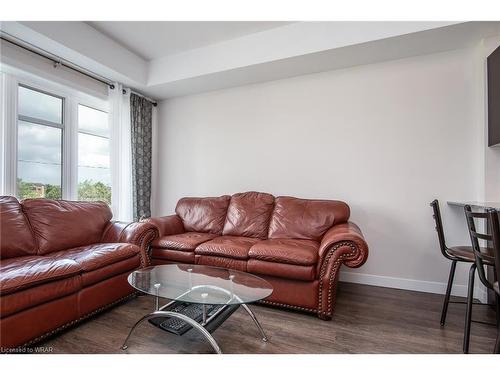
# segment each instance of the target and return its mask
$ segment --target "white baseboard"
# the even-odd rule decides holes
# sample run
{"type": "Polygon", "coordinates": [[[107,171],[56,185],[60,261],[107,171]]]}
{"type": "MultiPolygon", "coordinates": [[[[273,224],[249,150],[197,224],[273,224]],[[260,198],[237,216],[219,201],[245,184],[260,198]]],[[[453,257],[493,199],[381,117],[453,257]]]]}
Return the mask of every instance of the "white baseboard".
{"type": "MultiPolygon", "coordinates": [[[[446,290],[446,283],[408,279],[384,276],[366,274],[349,272],[340,272],[340,281],[376,286],[416,291],[439,294],[444,294],[446,290]]],[[[487,301],[487,293],[485,288],[484,288],[476,282],[474,290],[474,297],[478,299],[483,303],[487,301]]],[[[467,294],[467,285],[454,284],[452,290],[452,295],[456,296],[465,297],[467,294]]]]}

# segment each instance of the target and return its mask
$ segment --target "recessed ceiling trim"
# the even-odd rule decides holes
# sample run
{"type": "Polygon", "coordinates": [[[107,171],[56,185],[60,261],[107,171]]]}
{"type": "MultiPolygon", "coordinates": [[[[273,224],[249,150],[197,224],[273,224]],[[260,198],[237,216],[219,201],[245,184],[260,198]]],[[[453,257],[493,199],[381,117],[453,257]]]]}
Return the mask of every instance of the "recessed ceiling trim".
{"type": "Polygon", "coordinates": [[[86,23],[108,37],[144,59],[151,60],[184,52],[189,50],[206,46],[260,32],[287,25],[292,22],[248,21],[93,21],[86,23]]]}

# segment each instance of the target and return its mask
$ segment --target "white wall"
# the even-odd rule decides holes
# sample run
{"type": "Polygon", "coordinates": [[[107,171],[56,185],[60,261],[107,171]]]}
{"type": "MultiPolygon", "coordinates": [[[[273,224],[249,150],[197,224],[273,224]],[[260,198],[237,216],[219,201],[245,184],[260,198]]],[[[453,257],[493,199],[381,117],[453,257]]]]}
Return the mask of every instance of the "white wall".
{"type": "MultiPolygon", "coordinates": [[[[484,123],[478,117],[478,48],[472,48],[340,70],[168,100],[160,103],[158,144],[159,170],[156,213],[172,214],[177,200],[184,196],[210,196],[252,190],[309,198],[344,199],[352,208],[352,220],[360,225],[371,250],[368,261],[360,270],[343,269],[343,280],[436,292],[444,291],[449,264],[439,253],[429,202],[434,198],[440,198],[449,245],[469,242],[462,211],[446,206],[446,200],[476,200],[484,197],[484,123]]],[[[455,294],[465,294],[466,274],[464,267],[457,271],[455,294]]]]}

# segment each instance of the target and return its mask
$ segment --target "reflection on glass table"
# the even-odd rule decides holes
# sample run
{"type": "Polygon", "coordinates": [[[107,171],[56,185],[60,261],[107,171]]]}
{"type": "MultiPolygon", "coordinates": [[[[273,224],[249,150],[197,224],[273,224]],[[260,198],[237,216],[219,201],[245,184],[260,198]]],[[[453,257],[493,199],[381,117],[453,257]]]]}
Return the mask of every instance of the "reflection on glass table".
{"type": "Polygon", "coordinates": [[[194,328],[204,335],[217,353],[222,353],[211,333],[216,329],[235,311],[241,306],[250,316],[261,333],[263,341],[267,341],[267,337],[256,317],[246,304],[261,300],[271,295],[273,288],[267,281],[257,276],[245,272],[209,266],[180,264],[170,264],[146,268],[135,271],[129,275],[128,281],[135,289],[155,297],[155,311],[144,316],[132,327],[122,347],[126,350],[128,340],[136,327],[144,321],[148,320],[153,324],[167,331],[181,335],[189,329],[194,328]],[[166,305],[159,307],[159,298],[166,298],[172,300],[166,305]]]}

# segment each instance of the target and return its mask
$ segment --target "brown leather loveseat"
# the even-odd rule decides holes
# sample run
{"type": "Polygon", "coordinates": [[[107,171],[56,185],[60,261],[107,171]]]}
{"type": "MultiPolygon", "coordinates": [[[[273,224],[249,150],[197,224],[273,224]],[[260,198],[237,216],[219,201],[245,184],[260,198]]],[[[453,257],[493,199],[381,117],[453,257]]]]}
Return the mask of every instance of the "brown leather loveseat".
{"type": "Polygon", "coordinates": [[[359,267],[367,260],[368,247],[358,226],[348,221],[350,214],[349,206],[345,202],[330,200],[312,200],[281,196],[277,197],[266,193],[249,192],[212,198],[183,198],[176,204],[176,215],[146,219],[158,228],[161,236],[152,242],[151,264],[178,263],[191,263],[217,266],[245,271],[259,275],[269,281],[274,287],[274,293],[263,302],[268,304],[295,309],[317,314],[321,319],[328,319],[332,317],[340,265],[359,267]]]}
{"type": "Polygon", "coordinates": [[[30,199],[20,202],[14,197],[0,196],[0,346],[3,352],[10,348],[33,343],[60,329],[68,326],[134,293],[126,279],[129,273],[133,270],[147,265],[146,247],[158,234],[157,229],[149,223],[111,223],[112,214],[108,206],[100,202],[77,202],[42,199],[30,199]]]}

